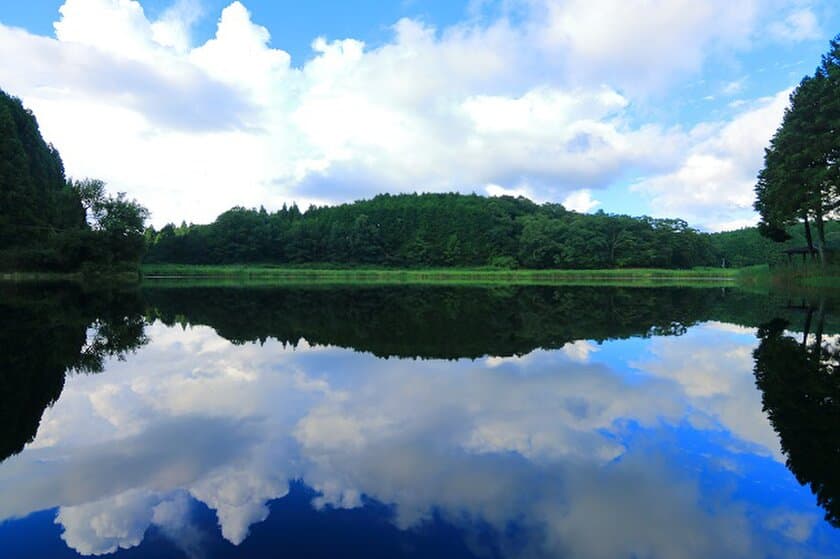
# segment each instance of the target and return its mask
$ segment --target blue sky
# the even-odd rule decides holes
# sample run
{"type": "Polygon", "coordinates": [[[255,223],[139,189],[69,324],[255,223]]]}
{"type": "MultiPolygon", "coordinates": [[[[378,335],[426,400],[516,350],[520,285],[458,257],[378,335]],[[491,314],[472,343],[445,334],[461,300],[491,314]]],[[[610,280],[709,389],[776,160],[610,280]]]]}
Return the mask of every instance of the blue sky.
{"type": "Polygon", "coordinates": [[[37,114],[44,135],[58,147],[72,176],[96,176],[150,206],[155,224],[179,220],[207,222],[232,205],[277,207],[294,200],[302,205],[341,202],[385,192],[450,191],[523,194],[539,201],[561,202],[574,209],[685,218],[698,227],[715,231],[753,223],[752,186],[767,141],[778,125],[791,87],[815,68],[830,39],[840,28],[840,6],[827,0],[762,0],[693,2],[689,0],[529,0],[302,2],[203,0],[47,0],[36,2],[6,2],[0,9],[0,88],[20,97],[37,114]]]}

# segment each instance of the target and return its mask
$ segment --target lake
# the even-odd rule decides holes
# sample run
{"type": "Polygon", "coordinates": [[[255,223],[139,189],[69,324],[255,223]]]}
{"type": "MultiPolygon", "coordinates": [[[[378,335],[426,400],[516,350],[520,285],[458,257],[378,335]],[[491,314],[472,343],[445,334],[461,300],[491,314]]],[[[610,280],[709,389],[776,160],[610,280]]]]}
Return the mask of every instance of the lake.
{"type": "Polygon", "coordinates": [[[840,314],[832,297],[751,293],[731,288],[357,286],[214,287],[174,282],[152,283],[141,289],[88,289],[62,284],[0,284],[0,557],[60,557],[112,554],[118,557],[528,557],[619,558],[840,557],[840,314]]]}

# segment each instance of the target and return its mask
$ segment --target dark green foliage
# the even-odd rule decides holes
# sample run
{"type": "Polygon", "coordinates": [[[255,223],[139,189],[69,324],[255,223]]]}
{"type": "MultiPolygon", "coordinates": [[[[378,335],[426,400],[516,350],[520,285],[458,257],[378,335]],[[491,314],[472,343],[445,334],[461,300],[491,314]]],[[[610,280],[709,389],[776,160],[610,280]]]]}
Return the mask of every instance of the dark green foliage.
{"type": "Polygon", "coordinates": [[[0,270],[23,271],[49,271],[70,272],[85,267],[100,267],[123,263],[138,264],[144,250],[143,230],[148,211],[134,201],[125,199],[124,195],[111,196],[105,195],[103,182],[87,180],[68,184],[59,152],[41,138],[36,118],[18,100],[0,91],[0,270]],[[86,222],[88,215],[93,219],[92,226],[86,222]],[[80,185],[88,186],[88,190],[79,190],[80,185]]]}
{"type": "MultiPolygon", "coordinates": [[[[787,248],[801,247],[806,246],[807,242],[802,225],[790,225],[786,229],[778,230],[775,234],[777,241],[766,234],[761,233],[761,223],[758,227],[743,228],[737,230],[711,234],[710,239],[715,252],[725,262],[727,267],[738,267],[786,262],[787,257],[783,251],[787,248]]],[[[827,221],[824,226],[825,230],[826,246],[830,248],[840,248],[840,221],[827,221]]]]}
{"type": "Polygon", "coordinates": [[[167,324],[201,324],[211,326],[221,336],[237,344],[273,338],[294,345],[303,337],[311,344],[340,346],[373,353],[379,357],[464,358],[522,355],[539,348],[557,348],[579,339],[599,341],[637,336],[682,334],[695,323],[714,319],[753,327],[778,315],[786,301],[730,289],[580,287],[452,287],[448,286],[324,287],[293,288],[285,287],[233,288],[211,287],[158,288],[151,285],[143,289],[149,320],[160,319],[167,324]]]}
{"type": "Polygon", "coordinates": [[[149,216],[148,210],[134,200],[128,200],[123,192],[113,196],[106,194],[104,182],[94,179],[85,179],[80,181],[70,181],[71,188],[79,198],[89,220],[89,227],[93,230],[100,250],[98,254],[88,256],[90,260],[108,264],[124,262],[139,262],[145,250],[145,222],[149,216]]]}
{"type": "Polygon", "coordinates": [[[830,50],[822,59],[822,63],[813,76],[806,76],[790,96],[790,106],[786,111],[782,122],[765,153],[765,165],[757,177],[755,209],[761,214],[761,232],[773,240],[785,240],[783,230],[797,223],[804,223],[806,245],[823,256],[826,243],[825,221],[837,216],[840,204],[840,136],[836,133],[840,125],[840,35],[830,42],[830,50]],[[812,224],[816,230],[816,239],[811,231],[812,224]]]}
{"type": "Polygon", "coordinates": [[[14,269],[19,262],[27,262],[38,268],[65,265],[60,260],[58,237],[65,231],[78,231],[84,228],[84,214],[78,199],[66,185],[62,161],[57,151],[42,139],[35,117],[19,101],[0,91],[0,266],[14,269]]]}
{"type": "Polygon", "coordinates": [[[320,263],[406,267],[493,266],[539,268],[586,268],[643,267],[684,268],[717,264],[717,258],[707,237],[681,221],[610,215],[601,212],[589,215],[568,211],[558,204],[538,205],[522,197],[485,197],[450,193],[446,194],[379,195],[372,199],[333,207],[312,208],[301,215],[296,206],[275,212],[235,208],[224,213],[211,225],[167,225],[159,231],[147,231],[149,246],[147,261],[192,264],[261,263],[293,264],[320,263]]]}

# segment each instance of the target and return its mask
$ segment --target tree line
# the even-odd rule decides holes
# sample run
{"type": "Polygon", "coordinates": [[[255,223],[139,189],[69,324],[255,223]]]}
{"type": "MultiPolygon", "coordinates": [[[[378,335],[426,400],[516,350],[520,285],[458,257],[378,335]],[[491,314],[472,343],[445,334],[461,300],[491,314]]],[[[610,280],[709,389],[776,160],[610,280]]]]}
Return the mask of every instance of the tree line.
{"type": "Polygon", "coordinates": [[[709,238],[679,219],[659,219],[598,213],[581,214],[552,203],[539,205],[523,197],[487,197],[452,193],[440,194],[381,194],[371,199],[329,207],[314,207],[303,213],[294,204],[271,213],[263,209],[232,208],[207,225],[169,224],[159,230],[147,229],[148,261],[195,264],[258,263],[294,264],[321,263],[406,267],[488,266],[538,268],[686,267],[716,265],[718,261],[709,238]]]}
{"type": "Polygon", "coordinates": [[[19,100],[0,90],[0,270],[23,271],[50,271],[65,272],[125,265],[136,267],[145,249],[143,234],[148,211],[137,202],[126,198],[124,194],[112,195],[106,192],[104,182],[89,179],[78,181],[68,179],[58,150],[42,138],[36,118],[19,100]]]}

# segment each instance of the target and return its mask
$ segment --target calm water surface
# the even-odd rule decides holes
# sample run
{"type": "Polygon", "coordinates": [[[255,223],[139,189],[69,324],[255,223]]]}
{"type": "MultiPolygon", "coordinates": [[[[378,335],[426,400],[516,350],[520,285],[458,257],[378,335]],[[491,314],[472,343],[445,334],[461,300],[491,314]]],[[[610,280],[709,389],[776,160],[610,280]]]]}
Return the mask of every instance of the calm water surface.
{"type": "Polygon", "coordinates": [[[360,287],[356,288],[228,288],[152,286],[140,291],[85,291],[69,286],[3,285],[0,298],[0,558],[111,555],[122,557],[564,557],[583,558],[840,557],[840,382],[837,375],[840,323],[835,302],[825,297],[793,298],[714,289],[360,287]]]}

